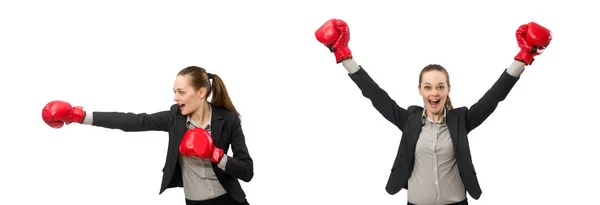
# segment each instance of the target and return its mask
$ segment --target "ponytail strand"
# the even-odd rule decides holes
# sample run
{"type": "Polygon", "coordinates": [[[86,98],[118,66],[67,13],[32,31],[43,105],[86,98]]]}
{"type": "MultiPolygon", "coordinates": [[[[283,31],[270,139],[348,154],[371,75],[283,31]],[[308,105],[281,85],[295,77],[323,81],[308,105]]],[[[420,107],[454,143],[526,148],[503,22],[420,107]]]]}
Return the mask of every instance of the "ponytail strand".
{"type": "Polygon", "coordinates": [[[218,108],[223,108],[235,113],[239,116],[240,115],[238,111],[237,111],[230,98],[226,87],[223,81],[218,75],[210,73],[208,77],[213,80],[212,81],[211,90],[212,96],[211,101],[211,105],[218,108]]]}

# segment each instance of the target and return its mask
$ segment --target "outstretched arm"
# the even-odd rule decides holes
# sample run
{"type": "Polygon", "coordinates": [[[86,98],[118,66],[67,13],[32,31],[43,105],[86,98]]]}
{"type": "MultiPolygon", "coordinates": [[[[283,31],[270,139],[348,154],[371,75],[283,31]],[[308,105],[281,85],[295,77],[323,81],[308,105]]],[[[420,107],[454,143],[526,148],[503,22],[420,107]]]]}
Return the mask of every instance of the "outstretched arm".
{"type": "Polygon", "coordinates": [[[143,113],[136,114],[134,113],[112,112],[91,112],[84,110],[82,106],[71,106],[68,102],[55,100],[48,103],[46,105],[42,110],[42,117],[45,123],[54,128],[61,128],[72,123],[78,123],[126,131],[148,131],[152,130],[157,131],[168,131],[169,124],[173,115],[168,111],[164,111],[151,114],[143,113]]]}
{"type": "Polygon", "coordinates": [[[101,127],[112,129],[117,129],[128,132],[145,131],[163,131],[167,132],[172,117],[170,111],[163,111],[150,114],[146,113],[116,112],[87,112],[82,124],[84,124],[101,127]]]}

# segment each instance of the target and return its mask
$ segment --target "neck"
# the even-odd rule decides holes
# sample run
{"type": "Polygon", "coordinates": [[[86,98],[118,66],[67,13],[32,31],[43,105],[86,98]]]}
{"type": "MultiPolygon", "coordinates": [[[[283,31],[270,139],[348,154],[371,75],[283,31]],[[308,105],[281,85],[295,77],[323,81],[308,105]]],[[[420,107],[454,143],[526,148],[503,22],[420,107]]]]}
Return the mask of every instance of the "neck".
{"type": "Polygon", "coordinates": [[[206,124],[205,120],[208,120],[210,115],[210,108],[208,104],[208,102],[203,102],[197,110],[192,114],[191,119],[195,122],[199,124],[199,126],[206,124]]]}
{"type": "Polygon", "coordinates": [[[444,113],[444,111],[443,109],[441,113],[435,114],[433,113],[428,110],[427,111],[427,117],[431,119],[432,121],[436,122],[440,122],[443,117],[444,113]]]}

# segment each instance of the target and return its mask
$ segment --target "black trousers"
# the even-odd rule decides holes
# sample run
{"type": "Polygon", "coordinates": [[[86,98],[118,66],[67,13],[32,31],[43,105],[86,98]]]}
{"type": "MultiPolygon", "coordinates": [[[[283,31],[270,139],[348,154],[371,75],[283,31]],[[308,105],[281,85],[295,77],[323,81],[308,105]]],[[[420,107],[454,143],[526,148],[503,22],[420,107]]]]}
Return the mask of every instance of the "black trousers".
{"type": "Polygon", "coordinates": [[[228,194],[225,194],[218,197],[211,199],[207,200],[197,201],[186,199],[186,205],[249,205],[249,204],[246,200],[244,203],[240,203],[235,200],[228,194]]]}
{"type": "MultiPolygon", "coordinates": [[[[446,204],[449,205],[468,205],[467,199],[463,200],[463,201],[450,204],[446,204]]],[[[409,202],[407,202],[407,205],[415,205],[417,204],[413,204],[409,202]]]]}

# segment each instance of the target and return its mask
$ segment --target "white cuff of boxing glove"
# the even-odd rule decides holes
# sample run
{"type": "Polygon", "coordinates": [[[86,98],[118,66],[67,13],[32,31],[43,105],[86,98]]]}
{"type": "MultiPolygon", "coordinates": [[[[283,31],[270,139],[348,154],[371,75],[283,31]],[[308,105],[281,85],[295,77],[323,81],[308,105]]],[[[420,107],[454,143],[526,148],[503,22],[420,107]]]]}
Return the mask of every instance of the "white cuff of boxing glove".
{"type": "Polygon", "coordinates": [[[225,171],[226,166],[228,158],[228,156],[224,154],[223,154],[222,158],[218,164],[217,165],[219,168],[225,171]]]}
{"type": "Polygon", "coordinates": [[[83,120],[82,124],[88,125],[92,125],[93,121],[93,112],[89,111],[86,111],[86,113],[83,120]]]}
{"type": "Polygon", "coordinates": [[[350,75],[356,72],[360,69],[360,67],[354,59],[349,59],[342,61],[343,65],[350,75]]]}
{"type": "Polygon", "coordinates": [[[525,63],[524,63],[520,61],[514,60],[512,64],[511,64],[507,70],[507,73],[512,76],[515,77],[519,77],[522,73],[523,72],[525,67],[525,63]]]}

